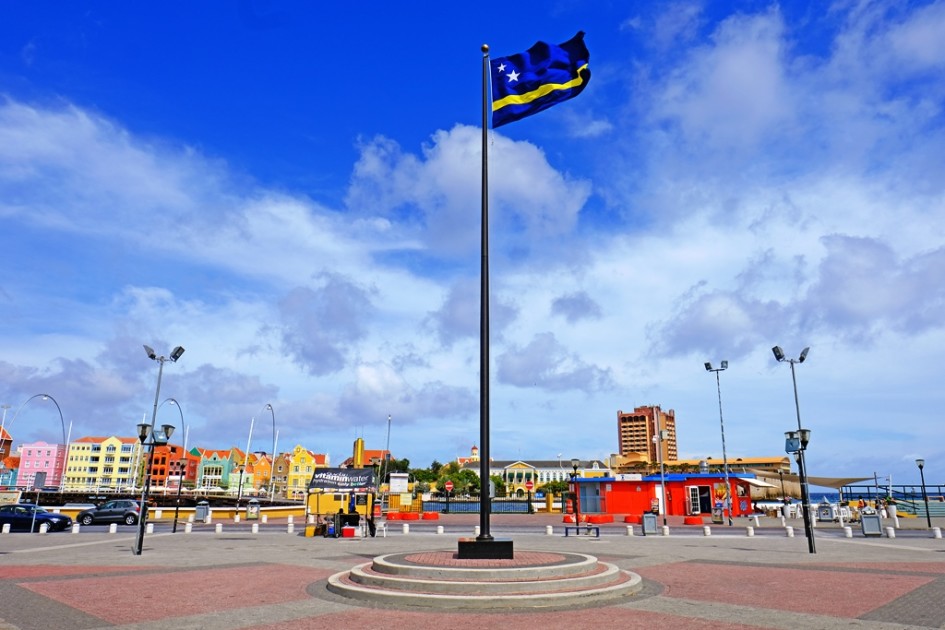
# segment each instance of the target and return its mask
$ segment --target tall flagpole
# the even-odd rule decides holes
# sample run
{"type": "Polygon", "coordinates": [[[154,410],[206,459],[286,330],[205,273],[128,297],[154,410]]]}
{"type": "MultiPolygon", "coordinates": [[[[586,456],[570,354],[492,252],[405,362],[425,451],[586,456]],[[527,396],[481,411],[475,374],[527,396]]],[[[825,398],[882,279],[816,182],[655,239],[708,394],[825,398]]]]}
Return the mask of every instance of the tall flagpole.
{"type": "Polygon", "coordinates": [[[489,375],[489,297],[488,222],[488,99],[490,76],[489,49],[488,45],[482,44],[483,62],[482,145],[481,214],[481,306],[480,329],[480,496],[480,532],[477,541],[493,541],[490,531],[491,500],[490,493],[490,455],[489,436],[490,432],[489,375]]]}

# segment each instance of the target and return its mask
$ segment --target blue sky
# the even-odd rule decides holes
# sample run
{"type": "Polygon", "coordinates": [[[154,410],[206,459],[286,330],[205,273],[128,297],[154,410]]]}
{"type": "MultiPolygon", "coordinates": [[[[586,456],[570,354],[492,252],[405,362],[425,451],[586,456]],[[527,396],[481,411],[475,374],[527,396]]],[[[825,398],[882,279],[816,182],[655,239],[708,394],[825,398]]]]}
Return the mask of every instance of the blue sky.
{"type": "MultiPolygon", "coordinates": [[[[144,342],[165,354],[178,343],[188,349],[179,363],[167,365],[161,394],[180,400],[194,445],[244,447],[251,417],[258,418],[252,448],[271,449],[268,403],[274,408],[281,450],[299,443],[342,461],[357,436],[382,449],[391,413],[391,450],[421,466],[467,454],[478,438],[479,179],[482,43],[498,57],[585,31],[593,79],[580,97],[490,134],[492,313],[492,456],[499,459],[603,458],[617,449],[616,412],[651,403],[676,410],[681,457],[722,456],[715,382],[702,363],[730,361],[721,385],[728,458],[782,454],[784,431],[796,426],[790,368],[773,360],[770,347],[780,344],[790,356],[812,347],[797,373],[802,419],[814,436],[807,456],[812,475],[892,475],[894,483],[917,481],[914,458],[924,456],[929,482],[942,482],[945,324],[945,135],[945,2],[769,2],[587,3],[561,1],[520,9],[475,6],[262,2],[138,5],[7,3],[0,8],[0,273],[0,402],[16,408],[37,392],[54,395],[75,435],[128,434],[152,406],[157,366],[143,355],[144,342]]],[[[58,439],[58,424],[48,405],[34,399],[9,428],[17,439],[58,439]]],[[[160,421],[179,419],[162,406],[160,421]]]]}

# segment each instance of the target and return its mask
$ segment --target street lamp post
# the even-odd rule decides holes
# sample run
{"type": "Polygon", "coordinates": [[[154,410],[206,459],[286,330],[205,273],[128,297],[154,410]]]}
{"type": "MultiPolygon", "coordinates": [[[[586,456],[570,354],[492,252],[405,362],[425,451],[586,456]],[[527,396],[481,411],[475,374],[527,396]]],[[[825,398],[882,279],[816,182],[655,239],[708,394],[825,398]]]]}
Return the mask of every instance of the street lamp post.
{"type": "Polygon", "coordinates": [[[812,515],[810,510],[805,457],[805,452],[810,439],[810,430],[804,429],[785,432],[785,451],[794,454],[798,465],[802,497],[802,507],[804,524],[810,554],[816,553],[812,523],[812,515]]]}
{"type": "Polygon", "coordinates": [[[916,463],[920,471],[921,482],[922,486],[922,493],[925,506],[928,528],[932,529],[931,517],[930,516],[929,505],[926,487],[924,479],[924,468],[925,460],[921,458],[916,459],[916,463]]]}
{"type": "MultiPolygon", "coordinates": [[[[55,398],[48,394],[43,393],[34,395],[29,398],[18,408],[10,422],[11,426],[23,408],[31,401],[37,398],[42,398],[42,400],[51,400],[55,406],[60,417],[63,441],[61,476],[60,483],[60,492],[62,488],[62,481],[65,477],[67,465],[68,451],[69,445],[63,415],[60,407],[55,398]]],[[[0,430],[0,438],[2,440],[3,430],[0,430]]],[[[71,433],[71,422],[70,424],[70,435],[71,433]]],[[[4,408],[4,417],[6,411],[4,408]]]]}
{"type": "Polygon", "coordinates": [[[573,470],[571,474],[572,494],[572,503],[575,515],[575,525],[580,524],[580,508],[579,504],[580,498],[577,485],[578,469],[580,464],[580,460],[576,458],[571,458],[571,464],[573,470]]]}
{"type": "MultiPolygon", "coordinates": [[[[143,542],[148,509],[147,504],[149,492],[151,468],[153,461],[153,456],[156,436],[155,431],[155,425],[159,403],[160,389],[164,363],[169,360],[176,363],[185,351],[182,346],[175,346],[169,356],[157,355],[151,346],[144,345],[144,350],[149,358],[159,363],[159,371],[157,379],[156,389],[150,425],[142,423],[138,425],[139,431],[139,438],[142,448],[149,434],[151,436],[150,451],[148,465],[144,479],[144,486],[142,490],[138,532],[133,554],[142,555],[143,542]]],[[[162,425],[162,432],[168,440],[174,428],[170,425],[162,425]]]]}
{"type": "Polygon", "coordinates": [[[798,462],[800,479],[802,507],[805,525],[805,532],[808,539],[810,552],[815,554],[815,547],[812,527],[810,521],[810,507],[809,488],[807,481],[804,452],[806,448],[807,440],[804,440],[804,434],[809,440],[810,430],[802,430],[795,370],[795,364],[804,362],[809,351],[809,347],[804,348],[797,359],[786,357],[780,346],[773,346],[772,352],[777,361],[790,363],[791,370],[799,438],[804,448],[794,451],[798,462]]]}
{"type": "Polygon", "coordinates": [[[187,464],[187,450],[188,432],[184,420],[181,407],[178,401],[171,397],[162,401],[161,406],[168,402],[177,407],[179,412],[182,428],[184,434],[182,458],[179,460],[178,481],[178,487],[176,496],[175,513],[172,530],[172,533],[176,533],[178,522],[182,488],[187,464]]]}
{"type": "Polygon", "coordinates": [[[713,368],[711,362],[704,362],[705,369],[710,372],[714,372],[716,376],[720,421],[722,445],[723,463],[726,491],[724,508],[728,509],[728,520],[729,526],[733,526],[731,494],[731,489],[729,475],[729,469],[727,461],[726,447],[720,387],[720,381],[719,372],[726,370],[728,366],[728,360],[722,360],[719,368],[713,368]]]}

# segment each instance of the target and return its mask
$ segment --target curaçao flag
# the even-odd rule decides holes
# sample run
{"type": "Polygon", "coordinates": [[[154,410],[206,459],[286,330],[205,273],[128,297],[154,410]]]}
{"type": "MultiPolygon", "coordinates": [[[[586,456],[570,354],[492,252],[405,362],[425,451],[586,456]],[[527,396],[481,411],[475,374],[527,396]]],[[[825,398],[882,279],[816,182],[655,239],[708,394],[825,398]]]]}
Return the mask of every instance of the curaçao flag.
{"type": "Polygon", "coordinates": [[[492,93],[492,128],[527,117],[578,95],[586,86],[590,78],[590,72],[588,68],[589,53],[583,41],[584,33],[580,32],[570,40],[557,46],[539,41],[525,52],[490,60],[492,93]]]}

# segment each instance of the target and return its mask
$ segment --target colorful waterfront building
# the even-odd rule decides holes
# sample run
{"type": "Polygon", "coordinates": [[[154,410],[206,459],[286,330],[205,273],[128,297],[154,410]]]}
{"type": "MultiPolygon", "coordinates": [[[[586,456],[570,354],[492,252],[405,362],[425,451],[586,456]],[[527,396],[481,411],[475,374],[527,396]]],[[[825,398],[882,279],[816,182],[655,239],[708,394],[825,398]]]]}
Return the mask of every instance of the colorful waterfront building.
{"type": "Polygon", "coordinates": [[[18,475],[19,484],[29,487],[35,487],[38,475],[42,475],[43,482],[37,485],[59,487],[62,480],[63,471],[67,449],[64,444],[49,444],[42,441],[20,445],[20,471],[18,475]]]}
{"type": "Polygon", "coordinates": [[[142,451],[140,441],[135,437],[120,437],[116,436],[102,437],[90,436],[80,438],[70,443],[66,460],[65,480],[63,486],[65,490],[91,491],[123,491],[137,487],[138,471],[143,470],[142,451]]]}
{"type": "Polygon", "coordinates": [[[17,479],[20,459],[20,455],[9,455],[0,459],[0,486],[7,487],[12,487],[17,486],[17,479]]]}

